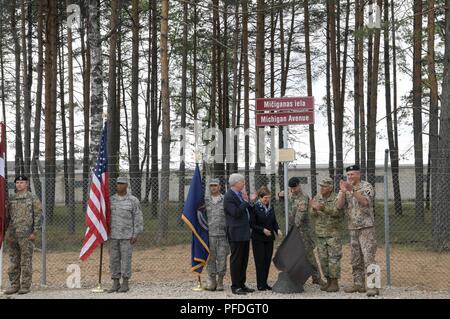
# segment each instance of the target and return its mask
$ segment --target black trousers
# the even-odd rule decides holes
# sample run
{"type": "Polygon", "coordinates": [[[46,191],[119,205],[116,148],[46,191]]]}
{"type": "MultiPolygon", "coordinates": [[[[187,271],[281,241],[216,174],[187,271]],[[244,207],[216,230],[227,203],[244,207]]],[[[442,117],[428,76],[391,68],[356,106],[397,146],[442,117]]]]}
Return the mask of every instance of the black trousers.
{"type": "Polygon", "coordinates": [[[231,289],[234,290],[238,288],[242,288],[245,286],[246,278],[246,274],[248,262],[249,254],[249,241],[244,241],[234,242],[230,241],[230,248],[231,252],[230,259],[230,269],[232,285],[231,284],[231,289]]]}
{"type": "Polygon", "coordinates": [[[256,269],[257,285],[258,288],[263,288],[267,286],[267,280],[271,263],[273,252],[273,240],[268,241],[264,241],[252,240],[252,246],[255,264],[256,269]]]}

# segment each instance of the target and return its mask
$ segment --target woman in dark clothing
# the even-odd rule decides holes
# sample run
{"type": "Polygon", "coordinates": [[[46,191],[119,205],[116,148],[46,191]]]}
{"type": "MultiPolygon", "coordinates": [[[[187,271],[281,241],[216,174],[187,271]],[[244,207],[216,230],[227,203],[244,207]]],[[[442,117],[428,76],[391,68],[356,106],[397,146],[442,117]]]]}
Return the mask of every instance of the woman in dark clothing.
{"type": "Polygon", "coordinates": [[[278,225],[273,207],[270,203],[270,190],[264,186],[258,190],[258,199],[250,215],[250,226],[252,230],[251,239],[257,277],[257,286],[258,290],[271,290],[271,287],[267,283],[268,276],[273,253],[273,243],[275,238],[275,234],[282,237],[282,233],[278,225]]]}

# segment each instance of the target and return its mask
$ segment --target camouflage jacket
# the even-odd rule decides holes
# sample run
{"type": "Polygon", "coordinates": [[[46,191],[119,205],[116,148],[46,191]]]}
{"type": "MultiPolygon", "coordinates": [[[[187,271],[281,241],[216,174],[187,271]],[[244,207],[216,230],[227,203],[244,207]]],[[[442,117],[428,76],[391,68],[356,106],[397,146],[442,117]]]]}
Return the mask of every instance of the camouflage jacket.
{"type": "Polygon", "coordinates": [[[318,237],[340,237],[342,230],[342,225],[344,218],[344,209],[338,209],[336,205],[337,197],[336,193],[332,192],[328,198],[324,198],[320,193],[315,196],[314,200],[321,204],[325,207],[321,210],[316,210],[311,207],[311,213],[315,221],[315,232],[318,237]]]}
{"type": "Polygon", "coordinates": [[[208,226],[209,236],[226,236],[226,224],[224,208],[224,196],[220,193],[220,198],[217,203],[213,202],[210,196],[206,197],[205,199],[206,213],[208,222],[208,226]]]}
{"type": "Polygon", "coordinates": [[[9,234],[14,234],[18,237],[28,237],[32,233],[40,229],[41,218],[42,214],[42,206],[40,201],[37,196],[28,191],[23,194],[15,194],[10,196],[8,206],[7,225],[9,234]]]}
{"type": "Polygon", "coordinates": [[[361,181],[359,185],[353,189],[354,192],[358,192],[363,194],[369,201],[369,205],[366,207],[361,206],[357,200],[348,192],[346,192],[346,199],[345,204],[346,212],[348,216],[348,228],[351,230],[366,228],[374,226],[374,203],[375,193],[374,189],[371,184],[365,181],[361,181]]]}
{"type": "Polygon", "coordinates": [[[310,237],[314,237],[314,233],[309,212],[309,197],[302,193],[297,194],[290,194],[288,203],[289,207],[289,228],[294,225],[299,228],[303,235],[310,237]]]}
{"type": "Polygon", "coordinates": [[[143,231],[143,216],[139,201],[136,197],[128,193],[125,197],[121,197],[116,194],[110,197],[111,205],[111,226],[110,239],[130,239],[135,237],[143,231]]]}

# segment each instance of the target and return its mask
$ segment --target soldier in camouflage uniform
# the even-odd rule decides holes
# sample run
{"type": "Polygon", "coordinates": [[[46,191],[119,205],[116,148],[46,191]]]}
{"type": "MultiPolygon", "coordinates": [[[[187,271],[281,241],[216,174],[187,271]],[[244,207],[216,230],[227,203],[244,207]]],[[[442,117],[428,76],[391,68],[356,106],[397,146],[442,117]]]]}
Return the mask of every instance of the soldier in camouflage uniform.
{"type": "MultiPolygon", "coordinates": [[[[309,212],[309,199],[308,195],[304,194],[301,187],[300,180],[298,177],[291,177],[289,181],[290,194],[288,203],[289,207],[288,218],[288,224],[290,229],[294,225],[299,228],[303,238],[308,259],[313,269],[312,280],[313,284],[317,284],[322,286],[326,283],[321,279],[320,274],[314,253],[315,243],[315,235],[309,212]]],[[[283,197],[285,193],[281,192],[278,196],[283,197]]]]}
{"type": "Polygon", "coordinates": [[[27,176],[20,175],[15,178],[16,193],[10,197],[8,205],[7,220],[7,230],[6,237],[9,243],[10,266],[8,271],[11,287],[4,294],[12,294],[16,293],[23,294],[29,293],[32,282],[32,260],[36,235],[36,231],[40,228],[40,223],[42,211],[42,207],[39,199],[28,190],[29,186],[27,176]]]}
{"type": "Polygon", "coordinates": [[[209,186],[210,194],[205,199],[206,211],[208,223],[209,237],[209,247],[210,251],[207,264],[208,276],[206,290],[212,291],[216,290],[220,291],[224,291],[223,281],[227,266],[227,256],[229,253],[229,246],[226,234],[226,223],[224,209],[224,197],[220,192],[220,184],[218,179],[210,179],[209,186]]]}
{"type": "Polygon", "coordinates": [[[118,292],[123,293],[129,291],[129,280],[131,276],[132,245],[136,243],[138,234],[143,231],[143,217],[139,201],[136,197],[128,193],[128,180],[124,177],[118,177],[116,187],[117,193],[110,197],[111,205],[111,224],[110,243],[109,247],[110,251],[110,269],[113,281],[113,287],[107,292],[118,292]],[[120,276],[123,280],[120,285],[120,276]]]}
{"type": "MultiPolygon", "coordinates": [[[[337,208],[345,208],[348,216],[348,226],[350,233],[351,255],[351,260],[353,279],[354,285],[343,290],[348,293],[361,292],[365,292],[365,280],[368,266],[375,263],[375,258],[377,246],[374,224],[374,207],[375,191],[371,184],[365,181],[361,181],[360,173],[360,169],[358,165],[354,165],[346,168],[347,176],[347,182],[341,181],[337,204],[337,208]]],[[[367,289],[367,295],[372,296],[379,295],[378,288],[367,289]]]]}
{"type": "Polygon", "coordinates": [[[321,291],[334,292],[339,291],[338,279],[340,278],[340,262],[342,255],[341,230],[341,226],[343,222],[344,214],[343,209],[337,209],[336,204],[337,198],[337,194],[333,192],[333,179],[329,178],[324,178],[320,183],[320,193],[316,195],[310,203],[312,216],[315,218],[315,230],[317,238],[317,245],[320,262],[323,273],[327,280],[327,284],[321,287],[321,291]]]}

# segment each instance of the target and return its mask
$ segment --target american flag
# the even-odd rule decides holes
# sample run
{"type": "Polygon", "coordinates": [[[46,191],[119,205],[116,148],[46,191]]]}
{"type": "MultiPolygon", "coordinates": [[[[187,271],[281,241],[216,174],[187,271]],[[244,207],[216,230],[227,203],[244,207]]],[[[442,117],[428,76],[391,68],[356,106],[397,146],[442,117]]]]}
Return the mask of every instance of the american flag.
{"type": "Polygon", "coordinates": [[[107,124],[105,122],[102,132],[101,141],[95,169],[92,173],[92,178],[90,186],[90,191],[88,201],[86,217],[86,222],[87,228],[83,244],[80,255],[80,260],[86,260],[97,246],[108,239],[110,220],[110,204],[108,184],[108,173],[107,169],[108,165],[107,156],[107,124]]]}

